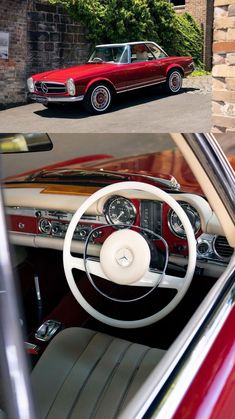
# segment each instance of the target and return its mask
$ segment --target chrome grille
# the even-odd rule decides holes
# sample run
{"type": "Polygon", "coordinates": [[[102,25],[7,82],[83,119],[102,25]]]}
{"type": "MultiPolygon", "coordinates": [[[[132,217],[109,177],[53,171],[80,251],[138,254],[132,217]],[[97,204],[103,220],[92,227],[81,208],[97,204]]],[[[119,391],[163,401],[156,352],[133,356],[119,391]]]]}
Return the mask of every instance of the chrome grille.
{"type": "Polygon", "coordinates": [[[35,83],[35,88],[37,92],[44,94],[57,94],[66,93],[66,88],[65,84],[56,82],[46,82],[38,81],[36,82],[35,83]]]}
{"type": "Polygon", "coordinates": [[[216,253],[220,258],[224,259],[228,259],[232,256],[233,250],[229,245],[226,238],[223,236],[217,236],[214,241],[214,249],[216,253]]]}

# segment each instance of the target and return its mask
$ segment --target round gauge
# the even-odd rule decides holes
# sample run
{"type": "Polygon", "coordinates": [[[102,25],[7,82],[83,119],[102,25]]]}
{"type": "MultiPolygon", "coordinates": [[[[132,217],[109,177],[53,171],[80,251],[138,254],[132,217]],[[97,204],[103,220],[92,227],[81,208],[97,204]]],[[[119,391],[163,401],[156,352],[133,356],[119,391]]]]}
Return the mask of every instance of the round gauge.
{"type": "Polygon", "coordinates": [[[40,233],[49,234],[51,233],[52,225],[51,227],[51,222],[48,220],[44,218],[40,219],[39,226],[39,230],[42,232],[40,233]]]}
{"type": "MultiPolygon", "coordinates": [[[[181,202],[180,205],[187,215],[193,228],[194,233],[197,234],[201,226],[200,219],[200,217],[197,211],[190,205],[186,203],[181,202]]],[[[181,221],[180,220],[176,213],[172,210],[170,210],[169,213],[169,218],[168,220],[169,226],[171,230],[175,235],[179,237],[184,238],[186,237],[185,231],[181,221]]]]}
{"type": "Polygon", "coordinates": [[[108,222],[108,223],[118,225],[128,225],[128,226],[132,225],[135,221],[136,215],[136,211],[135,207],[130,200],[127,199],[123,197],[116,196],[111,198],[106,202],[104,210],[105,216],[108,222]]]}

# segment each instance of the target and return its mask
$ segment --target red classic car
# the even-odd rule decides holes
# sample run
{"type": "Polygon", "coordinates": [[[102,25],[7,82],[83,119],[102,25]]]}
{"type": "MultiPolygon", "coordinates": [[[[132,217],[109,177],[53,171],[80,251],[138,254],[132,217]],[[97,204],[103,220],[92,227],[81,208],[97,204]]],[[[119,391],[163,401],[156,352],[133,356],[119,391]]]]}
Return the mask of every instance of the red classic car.
{"type": "Polygon", "coordinates": [[[37,74],[29,78],[27,82],[31,98],[36,101],[41,103],[46,106],[50,106],[51,104],[83,101],[86,110],[92,113],[101,113],[106,111],[110,108],[114,94],[130,91],[136,89],[158,84],[164,84],[166,91],[171,94],[175,94],[180,91],[182,84],[182,78],[190,74],[194,69],[194,64],[191,57],[182,57],[176,56],[170,57],[164,52],[162,48],[153,42],[145,41],[147,42],[134,42],[122,44],[97,45],[86,64],[64,69],[48,71],[43,73],[37,74]]]}
{"type": "MultiPolygon", "coordinates": [[[[235,319],[234,294],[235,264],[235,180],[234,171],[213,136],[204,134],[173,134],[172,148],[145,155],[115,159],[104,155],[90,156],[49,166],[4,180],[4,191],[0,195],[0,255],[0,307],[1,371],[5,397],[0,399],[0,407],[11,418],[29,419],[40,418],[146,418],[186,418],[221,419],[234,417],[235,385],[234,351],[235,345],[234,325],[235,319]],[[4,213],[7,215],[13,267],[18,279],[25,315],[18,312],[4,213]],[[30,378],[28,373],[25,348],[32,360],[30,378]],[[25,330],[25,346],[22,337],[22,324],[25,330]]],[[[16,135],[12,147],[10,137],[1,139],[1,150],[40,149],[40,141],[45,149],[47,139],[42,134],[35,140],[32,136],[16,135]]],[[[235,168],[235,157],[230,155],[230,162],[235,168]]],[[[113,133],[109,141],[116,141],[113,133]]]]}

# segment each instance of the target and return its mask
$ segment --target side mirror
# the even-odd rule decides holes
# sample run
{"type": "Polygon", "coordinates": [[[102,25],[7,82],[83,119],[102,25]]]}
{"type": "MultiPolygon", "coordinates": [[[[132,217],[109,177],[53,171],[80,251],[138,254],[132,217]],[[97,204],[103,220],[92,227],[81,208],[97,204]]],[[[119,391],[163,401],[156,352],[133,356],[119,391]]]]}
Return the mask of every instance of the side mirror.
{"type": "Polygon", "coordinates": [[[48,151],[52,149],[53,145],[48,134],[44,133],[29,133],[23,134],[19,133],[15,134],[11,134],[0,134],[0,153],[22,153],[29,152],[44,151],[48,151]]]}

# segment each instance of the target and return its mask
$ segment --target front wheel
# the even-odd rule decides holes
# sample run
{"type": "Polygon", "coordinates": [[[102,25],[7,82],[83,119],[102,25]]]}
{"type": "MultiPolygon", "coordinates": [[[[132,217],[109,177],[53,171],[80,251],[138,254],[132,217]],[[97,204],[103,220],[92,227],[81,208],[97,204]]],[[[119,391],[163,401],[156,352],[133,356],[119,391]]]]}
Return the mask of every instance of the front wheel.
{"type": "Polygon", "coordinates": [[[172,70],[168,73],[165,88],[168,94],[175,94],[179,92],[182,86],[182,75],[180,71],[178,70],[172,70]]]}
{"type": "Polygon", "coordinates": [[[84,107],[89,113],[96,114],[107,112],[110,107],[112,102],[112,93],[111,89],[108,85],[104,84],[97,84],[95,85],[90,87],[84,99],[84,107]]]}

